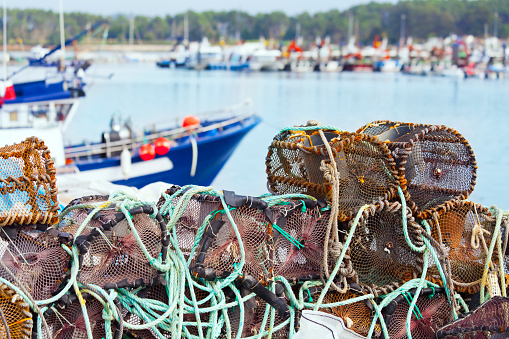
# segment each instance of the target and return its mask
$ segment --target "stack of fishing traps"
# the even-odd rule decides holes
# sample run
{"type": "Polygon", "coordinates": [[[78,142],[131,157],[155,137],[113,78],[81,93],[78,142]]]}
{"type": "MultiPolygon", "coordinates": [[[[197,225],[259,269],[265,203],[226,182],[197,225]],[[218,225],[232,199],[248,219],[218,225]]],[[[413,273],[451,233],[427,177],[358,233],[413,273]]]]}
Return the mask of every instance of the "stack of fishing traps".
{"type": "Polygon", "coordinates": [[[89,196],[75,199],[58,214],[53,164],[43,143],[35,138],[0,150],[0,220],[3,224],[0,236],[0,338],[264,338],[313,337],[312,325],[317,316],[335,322],[338,338],[505,338],[509,336],[509,300],[507,296],[507,268],[508,213],[465,200],[475,187],[476,167],[474,155],[464,137],[448,127],[377,121],[351,133],[315,124],[284,129],[272,140],[266,160],[269,193],[259,197],[245,196],[208,187],[170,185],[157,202],[145,202],[119,191],[107,196],[89,196]]]}

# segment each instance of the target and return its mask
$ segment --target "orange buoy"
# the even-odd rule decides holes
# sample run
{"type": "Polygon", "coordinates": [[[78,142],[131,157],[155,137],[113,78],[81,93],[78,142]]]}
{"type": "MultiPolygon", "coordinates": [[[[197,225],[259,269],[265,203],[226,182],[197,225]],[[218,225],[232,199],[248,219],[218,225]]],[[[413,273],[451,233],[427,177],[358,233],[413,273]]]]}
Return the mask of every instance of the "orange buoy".
{"type": "Polygon", "coordinates": [[[155,153],[159,155],[164,155],[168,153],[170,148],[171,144],[169,140],[163,137],[160,137],[156,139],[154,143],[155,153]]]}
{"type": "Polygon", "coordinates": [[[197,117],[193,115],[189,115],[185,117],[182,124],[182,127],[186,128],[193,127],[200,124],[200,119],[197,117]]]}
{"type": "Polygon", "coordinates": [[[146,144],[142,146],[141,146],[139,154],[142,160],[147,161],[154,159],[156,154],[154,148],[152,144],[146,144]]]}

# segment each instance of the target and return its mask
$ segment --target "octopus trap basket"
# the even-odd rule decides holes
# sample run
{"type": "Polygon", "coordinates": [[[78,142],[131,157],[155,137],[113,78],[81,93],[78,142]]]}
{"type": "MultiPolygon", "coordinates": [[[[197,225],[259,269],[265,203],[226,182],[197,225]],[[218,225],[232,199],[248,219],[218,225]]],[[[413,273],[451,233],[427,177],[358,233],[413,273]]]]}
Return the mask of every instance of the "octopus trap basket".
{"type": "MultiPolygon", "coordinates": [[[[422,272],[423,258],[422,254],[411,249],[408,244],[404,230],[403,217],[405,218],[408,236],[412,243],[422,246],[423,242],[420,228],[415,222],[409,208],[402,214],[401,204],[396,202],[380,201],[364,210],[349,245],[350,253],[350,259],[355,276],[358,283],[376,296],[389,293],[408,281],[421,276],[422,272]]],[[[355,223],[351,220],[346,231],[350,231],[355,223]]]]}
{"type": "MultiPolygon", "coordinates": [[[[478,204],[464,200],[452,202],[438,209],[438,213],[434,214],[433,218],[428,221],[431,228],[431,234],[437,243],[438,253],[447,254],[447,260],[450,267],[451,280],[456,291],[471,294],[479,292],[490,245],[492,241],[492,236],[495,230],[495,219],[490,210],[478,204]]],[[[436,266],[431,266],[428,272],[427,279],[442,286],[442,281],[436,266]]],[[[496,248],[491,258],[493,265],[498,265],[498,254],[496,248]]]]}
{"type": "MultiPolygon", "coordinates": [[[[16,285],[22,284],[35,300],[46,300],[56,291],[65,280],[70,273],[71,261],[70,255],[61,247],[62,240],[48,232],[43,232],[26,227],[22,228],[17,228],[15,232],[8,237],[3,237],[0,241],[1,257],[2,265],[0,268],[0,277],[16,285]]],[[[51,233],[59,233],[53,229],[51,233]]]]}
{"type": "Polygon", "coordinates": [[[268,179],[267,185],[270,192],[276,194],[286,194],[301,193],[325,200],[330,203],[337,200],[339,208],[339,220],[345,220],[352,218],[355,211],[365,204],[370,204],[379,199],[389,199],[393,197],[399,184],[399,178],[395,168],[395,164],[386,145],[374,137],[368,135],[318,129],[313,130],[284,130],[274,137],[266,158],[266,171],[268,179]],[[332,167],[332,163],[336,163],[336,168],[332,167]]]}
{"type": "Polygon", "coordinates": [[[58,209],[55,171],[49,150],[40,139],[32,137],[20,143],[0,148],[0,226],[40,224],[55,224],[58,220],[58,209]]]}
{"type": "Polygon", "coordinates": [[[150,264],[146,251],[150,257],[160,259],[165,263],[168,245],[166,225],[159,214],[155,213],[152,206],[142,205],[129,209],[121,209],[115,202],[107,203],[108,196],[90,196],[74,201],[63,211],[59,228],[62,232],[67,232],[73,235],[79,252],[79,271],[77,280],[81,283],[88,284],[93,284],[106,289],[117,288],[136,287],[165,282],[160,272],[150,264]],[[98,206],[102,208],[96,213],[92,213],[98,206]]]}
{"type": "Polygon", "coordinates": [[[437,208],[444,205],[447,201],[466,199],[473,190],[476,182],[476,173],[477,167],[474,153],[467,141],[459,132],[445,126],[381,121],[375,121],[361,128],[357,132],[375,137],[388,146],[397,165],[398,173],[402,180],[401,185],[410,206],[417,213],[420,218],[426,218],[437,208]]]}

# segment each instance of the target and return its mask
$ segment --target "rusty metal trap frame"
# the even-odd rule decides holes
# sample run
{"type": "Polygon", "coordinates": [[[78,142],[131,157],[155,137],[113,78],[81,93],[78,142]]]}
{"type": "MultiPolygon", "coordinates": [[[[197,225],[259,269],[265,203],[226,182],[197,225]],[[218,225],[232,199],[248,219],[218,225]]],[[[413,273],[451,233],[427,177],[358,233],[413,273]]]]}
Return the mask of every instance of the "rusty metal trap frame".
{"type": "Polygon", "coordinates": [[[382,120],[370,123],[360,128],[357,133],[365,134],[375,137],[388,146],[397,165],[398,174],[401,179],[401,185],[410,207],[416,212],[418,217],[424,219],[428,217],[438,208],[450,200],[462,200],[467,198],[473,190],[476,182],[476,176],[477,166],[473,150],[465,138],[457,131],[447,126],[396,122],[382,120]]]}
{"type": "Polygon", "coordinates": [[[339,208],[339,219],[343,221],[351,219],[358,208],[365,204],[369,204],[378,199],[390,199],[396,195],[396,189],[401,183],[389,150],[386,145],[374,137],[364,134],[343,132],[328,126],[305,126],[284,129],[274,137],[266,158],[267,187],[272,194],[283,194],[302,193],[326,200],[332,204],[337,204],[339,208]]]}
{"type": "Polygon", "coordinates": [[[54,163],[44,142],[37,138],[31,137],[20,143],[8,146],[0,147],[0,226],[38,224],[55,224],[58,220],[58,212],[57,193],[54,163]]]}

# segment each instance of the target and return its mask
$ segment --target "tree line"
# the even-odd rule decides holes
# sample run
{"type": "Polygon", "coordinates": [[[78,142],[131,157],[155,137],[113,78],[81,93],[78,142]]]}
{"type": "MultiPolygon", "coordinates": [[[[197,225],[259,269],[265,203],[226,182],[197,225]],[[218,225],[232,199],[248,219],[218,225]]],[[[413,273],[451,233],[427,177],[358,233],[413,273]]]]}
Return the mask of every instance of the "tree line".
{"type": "MultiPolygon", "coordinates": [[[[262,37],[279,41],[290,40],[296,37],[297,29],[306,41],[314,41],[316,37],[324,37],[329,36],[332,43],[346,44],[349,32],[356,35],[359,42],[367,44],[372,42],[376,36],[388,38],[391,43],[396,43],[400,37],[402,24],[404,23],[404,35],[420,40],[433,36],[443,37],[453,33],[460,35],[471,34],[479,37],[486,33],[506,39],[509,35],[509,1],[503,0],[416,0],[412,1],[401,1],[395,4],[375,2],[354,6],[344,11],[334,10],[312,14],[305,12],[291,17],[280,11],[253,15],[240,11],[206,11],[201,13],[190,11],[172,16],[158,17],[134,16],[134,41],[146,43],[167,43],[174,39],[184,38],[186,16],[188,24],[188,34],[190,41],[199,40],[205,36],[214,43],[223,39],[230,43],[239,37],[243,40],[254,40],[262,37]]],[[[9,9],[7,19],[8,43],[43,44],[55,44],[59,42],[59,21],[57,12],[34,9],[9,9]]],[[[107,20],[109,24],[108,43],[125,43],[129,40],[130,17],[125,15],[104,16],[75,12],[64,15],[66,37],[76,35],[88,25],[101,20],[107,20]]]]}

